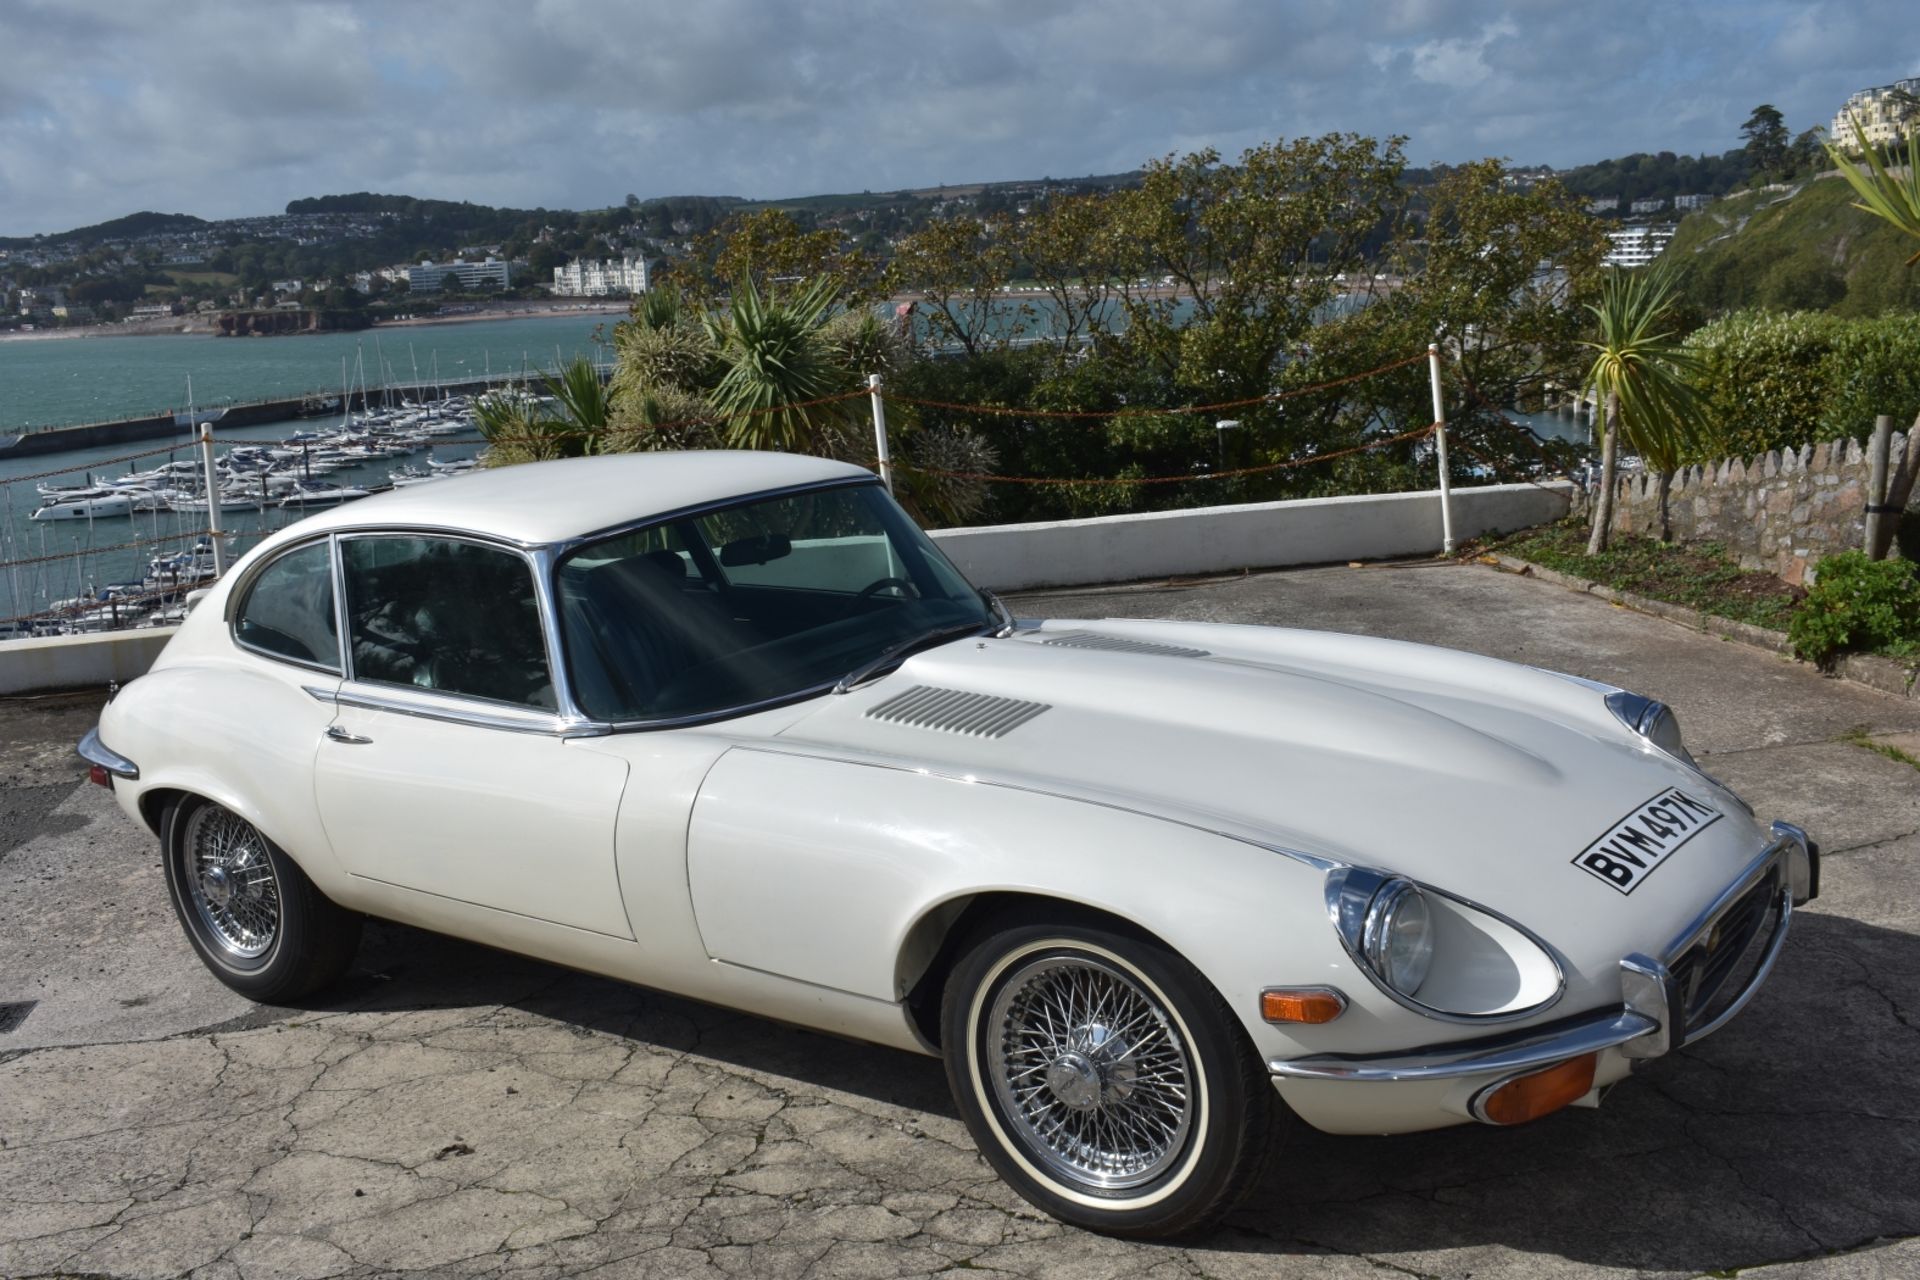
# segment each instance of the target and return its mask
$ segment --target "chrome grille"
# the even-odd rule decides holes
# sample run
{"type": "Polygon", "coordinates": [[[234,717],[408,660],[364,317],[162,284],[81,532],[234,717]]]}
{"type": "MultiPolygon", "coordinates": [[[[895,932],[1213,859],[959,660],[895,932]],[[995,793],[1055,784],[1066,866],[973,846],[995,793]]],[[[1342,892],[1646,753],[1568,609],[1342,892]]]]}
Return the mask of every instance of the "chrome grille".
{"type": "Polygon", "coordinates": [[[931,686],[914,686],[866,711],[867,718],[981,737],[999,738],[1051,708],[1048,704],[931,686]]]}
{"type": "Polygon", "coordinates": [[[1675,991],[1684,1011],[1684,1025],[1689,1033],[1711,1023],[1736,1001],[1756,978],[1782,920],[1783,888],[1779,863],[1735,900],[1689,948],[1667,961],[1675,991]]]}
{"type": "Polygon", "coordinates": [[[1055,635],[1042,637],[1039,642],[1046,645],[1079,649],[1189,658],[1209,656],[1211,651],[1194,648],[1163,644],[1092,632],[1065,632],[1055,635]]]}

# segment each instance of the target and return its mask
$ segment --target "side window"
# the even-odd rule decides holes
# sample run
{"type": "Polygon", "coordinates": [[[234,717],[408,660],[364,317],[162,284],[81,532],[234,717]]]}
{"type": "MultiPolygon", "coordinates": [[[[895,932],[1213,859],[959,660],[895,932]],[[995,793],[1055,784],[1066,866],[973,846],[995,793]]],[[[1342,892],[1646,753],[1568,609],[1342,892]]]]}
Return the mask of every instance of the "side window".
{"type": "Polygon", "coordinates": [[[340,660],[329,543],[322,541],[290,552],[273,561],[255,577],[235,615],[234,636],[240,643],[269,654],[338,671],[340,660]]]}
{"type": "Polygon", "coordinates": [[[372,536],[342,540],[350,644],[355,679],[415,687],[548,710],[556,707],[531,570],[523,559],[510,552],[453,539],[424,536],[372,536]]]}

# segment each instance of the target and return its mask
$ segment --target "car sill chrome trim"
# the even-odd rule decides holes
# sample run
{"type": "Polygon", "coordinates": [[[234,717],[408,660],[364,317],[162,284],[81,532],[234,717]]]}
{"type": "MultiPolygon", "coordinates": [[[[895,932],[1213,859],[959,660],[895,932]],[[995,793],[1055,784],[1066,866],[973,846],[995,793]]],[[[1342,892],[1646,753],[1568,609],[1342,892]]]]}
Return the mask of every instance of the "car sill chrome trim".
{"type": "Polygon", "coordinates": [[[77,745],[76,751],[79,756],[91,764],[100,766],[113,776],[124,780],[135,781],[140,777],[139,767],[131,760],[105,746],[101,739],[97,726],[87,731],[77,745]]]}
{"type": "Polygon", "coordinates": [[[1624,1044],[1659,1028],[1654,1019],[1635,1011],[1622,1008],[1602,1011],[1579,1020],[1546,1028],[1392,1053],[1369,1055],[1324,1054],[1294,1059],[1278,1059],[1268,1062],[1269,1074],[1280,1079],[1355,1082],[1396,1082],[1451,1079],[1488,1074],[1521,1073],[1624,1044]]]}

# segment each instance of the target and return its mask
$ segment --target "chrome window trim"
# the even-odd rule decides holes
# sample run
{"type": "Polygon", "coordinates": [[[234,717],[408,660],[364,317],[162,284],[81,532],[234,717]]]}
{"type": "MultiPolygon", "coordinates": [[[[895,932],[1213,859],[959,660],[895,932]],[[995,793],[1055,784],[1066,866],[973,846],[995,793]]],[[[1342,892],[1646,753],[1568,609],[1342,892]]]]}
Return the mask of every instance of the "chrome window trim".
{"type": "Polygon", "coordinates": [[[1360,1055],[1320,1054],[1301,1058],[1269,1060],[1269,1075],[1283,1079],[1384,1083],[1441,1080],[1489,1074],[1519,1074],[1627,1043],[1655,1028],[1653,1020],[1638,1011],[1617,1008],[1603,1010],[1553,1026],[1404,1051],[1360,1055]]]}
{"type": "MultiPolygon", "coordinates": [[[[340,674],[345,682],[408,690],[418,688],[358,676],[353,666],[347,606],[344,563],[346,542],[376,538],[431,538],[472,544],[517,557],[531,576],[540,633],[556,709],[526,707],[534,715],[550,715],[558,722],[576,723],[580,718],[572,703],[570,690],[563,687],[563,674],[555,665],[553,606],[548,576],[541,571],[541,548],[490,535],[450,529],[394,525],[346,531],[334,531],[337,596],[341,613],[340,636],[346,662],[340,674]]],[[[419,691],[483,706],[517,707],[523,706],[443,691],[419,691]]],[[[429,718],[450,718],[437,715],[429,718]]]]}
{"type": "Polygon", "coordinates": [[[346,682],[338,687],[302,686],[316,700],[344,707],[398,714],[417,718],[481,728],[563,738],[602,736],[608,731],[596,723],[579,721],[554,713],[422,689],[399,693],[403,686],[380,685],[351,687],[346,682]]]}
{"type": "Polygon", "coordinates": [[[130,781],[137,781],[140,776],[139,767],[131,760],[108,748],[101,739],[97,725],[88,730],[76,746],[76,753],[90,764],[100,766],[114,777],[130,781]]]}
{"type": "Polygon", "coordinates": [[[342,614],[341,581],[338,552],[330,534],[321,533],[284,544],[248,568],[228,592],[223,618],[231,643],[245,652],[296,668],[339,677],[344,675],[347,648],[342,614]],[[323,543],[327,545],[330,559],[329,574],[332,579],[336,634],[336,655],[340,665],[331,667],[273,652],[247,642],[238,636],[237,627],[244,604],[260,577],[287,556],[323,543]]]}
{"type": "MultiPolygon", "coordinates": [[[[1532,930],[1508,916],[1477,901],[1404,876],[1361,866],[1336,866],[1330,869],[1324,888],[1330,919],[1347,955],[1376,988],[1402,1007],[1437,1021],[1466,1025],[1493,1025],[1522,1020],[1552,1008],[1563,996],[1567,988],[1566,962],[1558,951],[1532,930]],[[1394,881],[1403,881],[1505,924],[1540,949],[1554,969],[1555,981],[1552,992],[1539,1002],[1524,1008],[1483,1013],[1459,1013],[1429,1005],[1392,987],[1366,958],[1365,940],[1373,904],[1381,889],[1394,881]]],[[[1443,963],[1445,958],[1436,951],[1433,964],[1443,963]]]]}

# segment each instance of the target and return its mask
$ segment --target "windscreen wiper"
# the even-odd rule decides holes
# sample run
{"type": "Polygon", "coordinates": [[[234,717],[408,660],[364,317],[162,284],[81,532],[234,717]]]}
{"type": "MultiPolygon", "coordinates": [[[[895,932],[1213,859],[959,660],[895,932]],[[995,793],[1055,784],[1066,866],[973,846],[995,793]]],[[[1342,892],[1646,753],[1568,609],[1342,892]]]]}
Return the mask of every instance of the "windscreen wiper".
{"type": "Polygon", "coordinates": [[[853,669],[834,686],[834,694],[845,694],[876,675],[899,665],[915,651],[966,636],[979,633],[984,625],[978,621],[935,629],[907,639],[887,648],[878,655],[853,669]]]}

